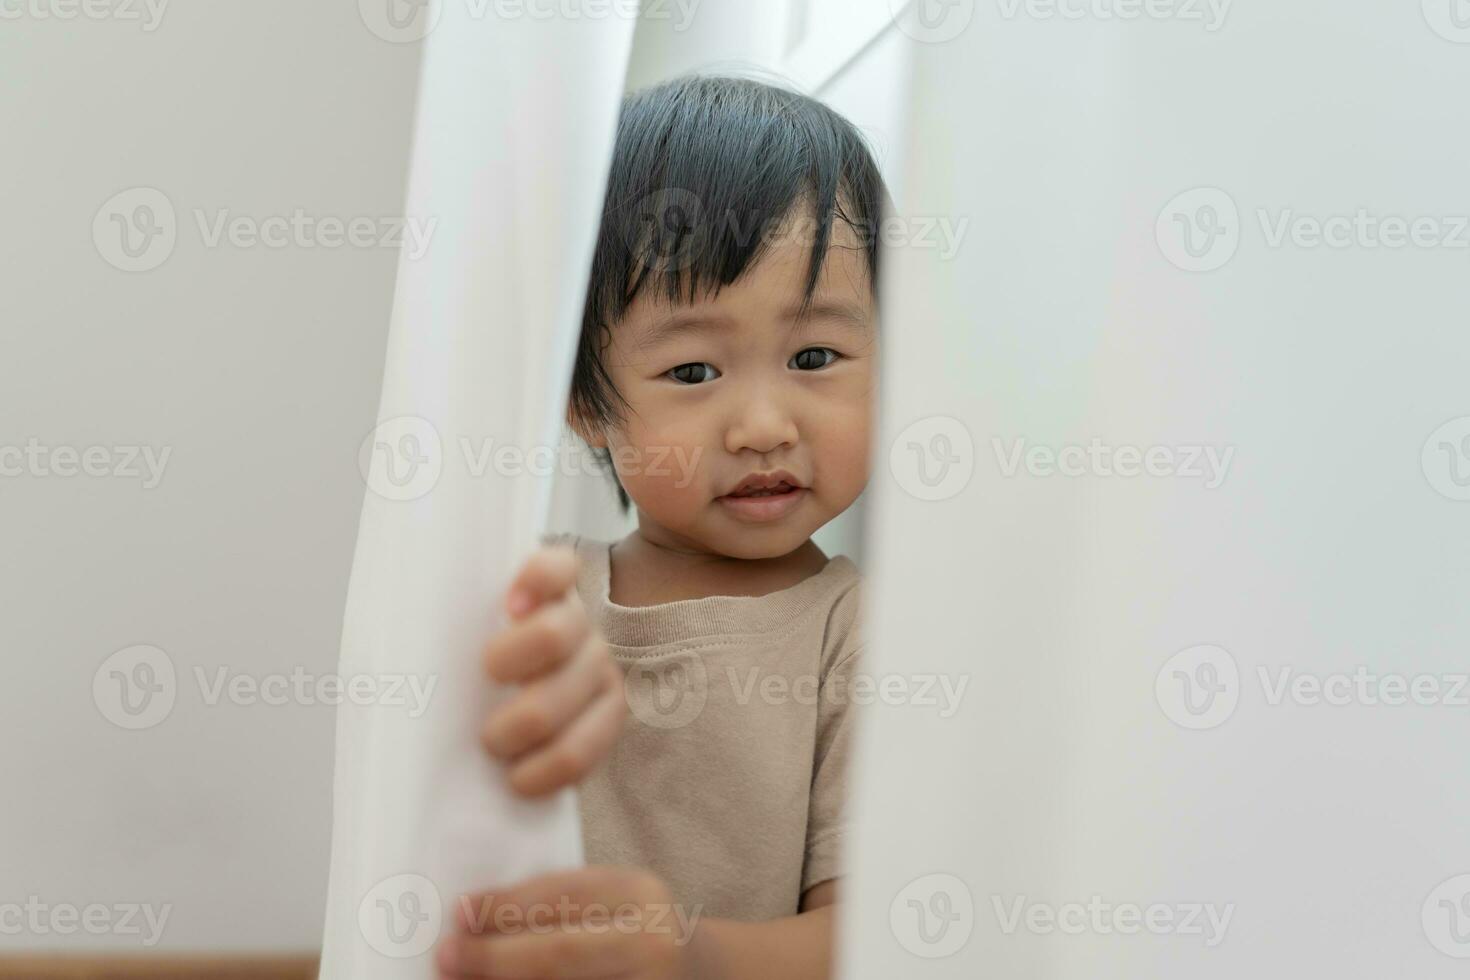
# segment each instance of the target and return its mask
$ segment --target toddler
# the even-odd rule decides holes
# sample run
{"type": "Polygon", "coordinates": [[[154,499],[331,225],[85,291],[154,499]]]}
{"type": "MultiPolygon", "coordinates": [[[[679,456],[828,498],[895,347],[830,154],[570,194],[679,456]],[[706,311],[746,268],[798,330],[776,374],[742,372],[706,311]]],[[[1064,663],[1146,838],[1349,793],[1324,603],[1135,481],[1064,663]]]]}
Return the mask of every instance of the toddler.
{"type": "Polygon", "coordinates": [[[437,950],[440,973],[448,977],[811,978],[829,976],[844,839],[843,807],[855,722],[848,694],[860,660],[858,571],[849,559],[824,555],[811,534],[849,508],[867,483],[877,352],[878,225],[889,202],[873,159],[855,127],[815,100],[751,79],[701,76],[678,79],[628,97],[621,114],[568,408],[571,428],[610,465],[622,504],[636,513],[637,529],[612,544],[568,537],[533,555],[509,590],[510,626],[490,642],[485,665],[495,680],[524,686],[488,719],[483,739],[518,793],[535,797],[577,783],[588,866],[507,885],[459,903],[459,921],[437,950]]]}

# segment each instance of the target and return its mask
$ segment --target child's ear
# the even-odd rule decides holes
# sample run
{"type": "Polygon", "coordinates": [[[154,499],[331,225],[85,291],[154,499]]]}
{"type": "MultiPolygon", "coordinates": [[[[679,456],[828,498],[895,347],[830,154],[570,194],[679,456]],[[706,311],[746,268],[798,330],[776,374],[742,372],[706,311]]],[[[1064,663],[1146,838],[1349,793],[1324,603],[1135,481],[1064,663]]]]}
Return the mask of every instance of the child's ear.
{"type": "Polygon", "coordinates": [[[569,427],[585,442],[593,449],[606,449],[608,444],[606,437],[601,427],[596,427],[585,425],[572,406],[568,405],[566,412],[566,421],[569,427]]]}

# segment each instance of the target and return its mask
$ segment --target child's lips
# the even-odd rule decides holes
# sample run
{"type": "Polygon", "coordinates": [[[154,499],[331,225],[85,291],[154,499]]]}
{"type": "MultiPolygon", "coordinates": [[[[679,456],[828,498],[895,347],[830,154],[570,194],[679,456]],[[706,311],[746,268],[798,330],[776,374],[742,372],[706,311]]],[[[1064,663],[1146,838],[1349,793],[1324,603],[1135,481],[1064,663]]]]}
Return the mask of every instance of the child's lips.
{"type": "Polygon", "coordinates": [[[784,492],[753,496],[738,496],[729,494],[716,498],[730,514],[740,520],[753,523],[765,523],[780,519],[792,511],[804,499],[809,490],[799,487],[789,487],[784,492]]]}

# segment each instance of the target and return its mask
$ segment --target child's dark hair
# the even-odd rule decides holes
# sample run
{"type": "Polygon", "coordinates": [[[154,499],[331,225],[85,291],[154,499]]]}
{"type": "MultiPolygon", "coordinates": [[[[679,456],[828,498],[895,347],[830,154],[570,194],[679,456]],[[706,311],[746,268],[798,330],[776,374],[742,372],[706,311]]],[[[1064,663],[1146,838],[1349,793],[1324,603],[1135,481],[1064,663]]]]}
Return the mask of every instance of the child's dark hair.
{"type": "MultiPolygon", "coordinates": [[[[692,302],[701,295],[712,297],[761,259],[773,234],[803,206],[810,212],[812,251],[802,310],[812,301],[836,218],[851,226],[862,243],[875,301],[879,282],[878,227],[890,202],[879,171],[861,133],[839,114],[813,98],[754,79],[693,74],[627,95],[621,110],[571,386],[571,412],[587,425],[604,426],[620,421],[627,406],[601,362],[612,328],[643,289],[655,289],[673,302],[692,302]]],[[[616,489],[625,512],[631,503],[620,483],[616,489]]],[[[605,449],[597,455],[609,464],[605,449]]]]}

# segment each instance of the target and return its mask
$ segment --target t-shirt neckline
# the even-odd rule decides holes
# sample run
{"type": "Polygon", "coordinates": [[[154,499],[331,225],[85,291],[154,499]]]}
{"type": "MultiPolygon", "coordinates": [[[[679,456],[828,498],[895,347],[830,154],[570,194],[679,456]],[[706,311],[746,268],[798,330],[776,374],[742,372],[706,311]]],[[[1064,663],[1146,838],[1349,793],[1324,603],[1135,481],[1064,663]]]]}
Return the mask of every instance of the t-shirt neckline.
{"type": "Polygon", "coordinates": [[[594,576],[584,594],[589,593],[597,606],[595,613],[609,645],[625,647],[653,647],[731,635],[747,635],[765,633],[786,627],[806,611],[827,605],[816,600],[858,578],[855,564],[844,555],[831,556],[821,570],[792,586],[761,596],[711,596],[636,607],[613,603],[610,598],[611,550],[615,542],[585,543],[586,568],[594,576]]]}

